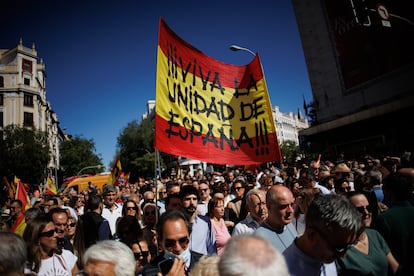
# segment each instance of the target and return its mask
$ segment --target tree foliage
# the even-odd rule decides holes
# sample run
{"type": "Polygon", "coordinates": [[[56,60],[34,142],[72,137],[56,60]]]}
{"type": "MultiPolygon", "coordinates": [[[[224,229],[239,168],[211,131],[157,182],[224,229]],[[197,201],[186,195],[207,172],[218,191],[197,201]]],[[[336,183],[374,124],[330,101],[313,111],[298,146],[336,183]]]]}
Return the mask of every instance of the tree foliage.
{"type": "Polygon", "coordinates": [[[7,125],[1,133],[2,140],[0,137],[0,176],[6,176],[10,181],[16,176],[21,179],[24,183],[28,183],[32,185],[38,185],[44,182],[47,175],[47,167],[49,159],[49,147],[47,142],[46,133],[26,128],[22,128],[15,125],[7,125]]]}
{"type": "Polygon", "coordinates": [[[102,172],[103,165],[101,157],[96,154],[95,143],[93,139],[86,139],[76,136],[70,140],[63,141],[60,146],[60,156],[61,154],[60,162],[62,173],[64,177],[75,176],[81,170],[86,167],[98,165],[102,165],[102,168],[91,168],[82,172],[87,173],[97,173],[102,172]]]}
{"type": "Polygon", "coordinates": [[[290,163],[293,163],[300,152],[299,144],[298,146],[294,141],[288,141],[290,140],[283,142],[282,142],[280,146],[280,147],[282,154],[283,161],[286,161],[290,163]]]}
{"type": "Polygon", "coordinates": [[[122,170],[130,173],[130,182],[135,182],[140,177],[147,178],[151,178],[155,177],[156,160],[155,155],[155,150],[153,146],[154,140],[154,120],[144,119],[139,123],[135,120],[129,123],[121,132],[121,133],[117,139],[119,150],[119,154],[121,158],[122,170]]]}

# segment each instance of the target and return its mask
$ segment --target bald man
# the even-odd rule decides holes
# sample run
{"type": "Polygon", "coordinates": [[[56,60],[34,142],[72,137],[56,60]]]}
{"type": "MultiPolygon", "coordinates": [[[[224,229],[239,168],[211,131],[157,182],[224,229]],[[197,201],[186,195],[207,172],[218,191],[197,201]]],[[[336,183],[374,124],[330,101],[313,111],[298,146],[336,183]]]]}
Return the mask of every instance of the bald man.
{"type": "Polygon", "coordinates": [[[267,191],[266,196],[266,204],[268,211],[268,216],[256,230],[254,234],[262,237],[272,244],[276,249],[282,252],[292,243],[297,236],[297,232],[292,222],[294,211],[294,205],[295,199],[290,189],[282,185],[276,185],[267,191]]]}

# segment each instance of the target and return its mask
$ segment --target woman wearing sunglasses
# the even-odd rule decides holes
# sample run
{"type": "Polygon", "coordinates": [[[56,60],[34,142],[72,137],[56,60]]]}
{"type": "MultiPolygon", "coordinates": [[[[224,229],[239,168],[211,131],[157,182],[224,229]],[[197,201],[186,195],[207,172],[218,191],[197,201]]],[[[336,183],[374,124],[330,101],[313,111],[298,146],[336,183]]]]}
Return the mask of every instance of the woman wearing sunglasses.
{"type": "Polygon", "coordinates": [[[127,215],[135,217],[139,222],[142,227],[142,223],[143,225],[141,214],[141,210],[138,204],[136,204],[136,202],[130,199],[129,199],[123,203],[122,216],[127,216],[127,215]]]}
{"type": "Polygon", "coordinates": [[[392,254],[386,242],[379,232],[370,228],[372,220],[372,209],[367,198],[363,193],[355,192],[349,192],[348,197],[352,204],[356,207],[362,218],[365,229],[359,237],[355,245],[348,249],[347,254],[343,257],[337,259],[338,269],[340,271],[339,275],[373,275],[377,276],[382,275],[394,275],[400,266],[392,254]]]}
{"type": "Polygon", "coordinates": [[[54,223],[49,216],[42,216],[35,218],[26,228],[23,237],[28,247],[28,262],[27,271],[29,275],[34,272],[36,276],[51,275],[69,276],[78,273],[77,258],[72,252],[64,249],[60,250],[57,246],[57,235],[54,223]]]}
{"type": "Polygon", "coordinates": [[[83,230],[82,221],[80,220],[77,221],[75,218],[70,216],[68,219],[67,229],[67,233],[69,240],[73,247],[74,251],[73,253],[77,256],[78,259],[77,264],[79,269],[83,269],[82,259],[85,252],[85,246],[83,230]]]}

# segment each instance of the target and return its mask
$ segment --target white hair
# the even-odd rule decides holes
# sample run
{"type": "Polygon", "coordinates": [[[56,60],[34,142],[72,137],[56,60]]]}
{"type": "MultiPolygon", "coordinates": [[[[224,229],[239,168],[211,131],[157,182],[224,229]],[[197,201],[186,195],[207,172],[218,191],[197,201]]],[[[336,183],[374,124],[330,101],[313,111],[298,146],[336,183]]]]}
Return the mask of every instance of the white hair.
{"type": "Polygon", "coordinates": [[[116,276],[135,276],[135,264],[136,264],[133,252],[128,246],[123,243],[119,241],[111,240],[103,240],[105,241],[100,241],[87,249],[84,255],[83,262],[85,267],[89,260],[90,259],[100,261],[111,262],[115,264],[114,272],[116,276]]]}
{"type": "Polygon", "coordinates": [[[284,257],[280,252],[261,237],[250,234],[243,234],[231,238],[227,244],[225,250],[221,256],[218,266],[220,272],[220,276],[272,276],[276,275],[281,276],[289,276],[288,269],[284,257]]]}

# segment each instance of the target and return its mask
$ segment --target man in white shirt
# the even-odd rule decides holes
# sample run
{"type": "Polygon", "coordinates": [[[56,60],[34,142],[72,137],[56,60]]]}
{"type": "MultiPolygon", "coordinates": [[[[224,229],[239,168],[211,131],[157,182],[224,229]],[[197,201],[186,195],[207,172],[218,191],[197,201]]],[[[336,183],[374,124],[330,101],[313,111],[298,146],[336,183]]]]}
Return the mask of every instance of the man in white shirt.
{"type": "Polygon", "coordinates": [[[105,185],[103,189],[103,193],[104,207],[102,211],[102,217],[103,217],[107,220],[108,220],[110,227],[112,236],[114,236],[116,232],[116,223],[118,218],[122,216],[122,206],[116,203],[117,196],[117,192],[115,186],[108,184],[106,185],[105,185]]]}
{"type": "Polygon", "coordinates": [[[234,230],[233,228],[232,236],[235,236],[243,234],[253,233],[267,217],[266,197],[266,193],[264,190],[252,189],[246,194],[246,205],[248,212],[251,214],[235,225],[234,230]]]}
{"type": "Polygon", "coordinates": [[[211,199],[210,194],[210,189],[208,183],[204,182],[201,182],[198,189],[200,197],[200,200],[198,201],[197,210],[201,215],[206,215],[208,211],[208,203],[210,200],[211,199]]]}

